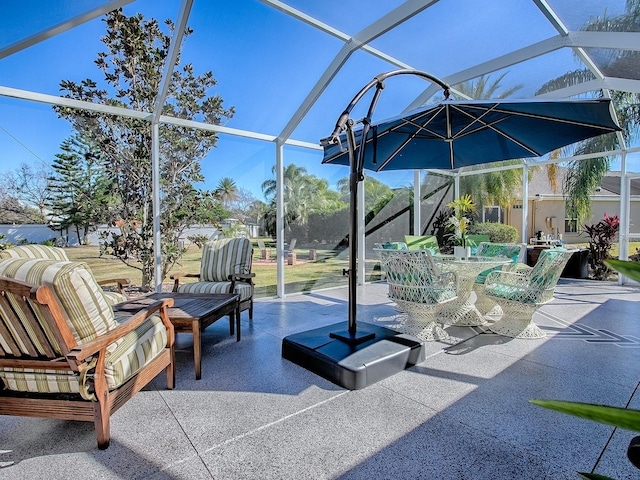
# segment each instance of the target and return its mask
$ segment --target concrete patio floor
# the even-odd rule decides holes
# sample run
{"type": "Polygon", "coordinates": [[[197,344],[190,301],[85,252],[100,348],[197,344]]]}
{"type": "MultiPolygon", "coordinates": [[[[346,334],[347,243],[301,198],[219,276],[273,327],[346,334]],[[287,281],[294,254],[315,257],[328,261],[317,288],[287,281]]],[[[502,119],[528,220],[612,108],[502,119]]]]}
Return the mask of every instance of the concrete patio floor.
{"type": "MultiPolygon", "coordinates": [[[[21,479],[91,478],[96,479],[472,479],[577,479],[576,471],[590,471],[620,479],[640,478],[640,473],[626,460],[626,450],[633,433],[542,409],[527,402],[534,398],[573,400],[640,409],[639,379],[640,351],[640,288],[610,283],[562,279],[556,290],[556,299],[538,312],[535,319],[549,335],[543,340],[515,340],[483,332],[483,327],[447,328],[459,341],[452,343],[428,342],[426,361],[362,390],[347,391],[280,357],[282,337],[347,319],[346,289],[339,288],[303,295],[292,295],[283,300],[257,299],[252,322],[243,314],[241,343],[230,337],[225,319],[209,327],[203,338],[202,381],[194,378],[190,335],[178,335],[177,389],[166,390],[162,374],[111,417],[111,445],[106,451],[97,450],[92,423],[0,416],[0,478],[21,479]]],[[[384,282],[360,287],[358,319],[392,326],[399,315],[387,298],[384,282]]]]}

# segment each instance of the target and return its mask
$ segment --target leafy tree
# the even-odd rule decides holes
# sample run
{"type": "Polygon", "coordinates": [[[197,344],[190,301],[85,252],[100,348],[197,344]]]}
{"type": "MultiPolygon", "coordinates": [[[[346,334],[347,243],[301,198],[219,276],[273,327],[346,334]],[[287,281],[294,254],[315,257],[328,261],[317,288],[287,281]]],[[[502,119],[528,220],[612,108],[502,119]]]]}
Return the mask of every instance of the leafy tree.
{"type": "MultiPolygon", "coordinates": [[[[610,161],[607,156],[584,160],[567,162],[565,166],[569,169],[564,181],[563,190],[566,200],[566,208],[567,216],[577,218],[582,221],[589,216],[591,207],[591,194],[600,184],[602,179],[610,169],[610,161]]],[[[627,0],[624,13],[610,17],[606,13],[599,17],[592,18],[582,29],[588,31],[606,31],[615,32],[636,31],[640,30],[640,0],[627,0]]],[[[631,143],[637,136],[640,123],[640,94],[627,92],[615,91],[612,94],[612,103],[615,110],[626,141],[631,143]]],[[[629,75],[620,72],[631,68],[635,69],[640,59],[640,53],[636,51],[622,51],[601,49],[592,51],[597,64],[604,63],[612,76],[624,77],[629,75]]],[[[593,79],[593,74],[586,68],[569,72],[544,84],[535,94],[540,94],[584,82],[593,79]]],[[[618,145],[616,134],[609,134],[581,142],[571,153],[578,155],[615,149],[618,145]]]]}
{"type": "MultiPolygon", "coordinates": [[[[121,117],[63,107],[55,107],[58,114],[69,121],[80,135],[89,139],[101,150],[105,168],[113,185],[113,194],[118,197],[118,209],[113,215],[113,224],[120,226],[120,232],[104,240],[103,251],[114,255],[130,266],[141,270],[143,288],[152,285],[154,272],[152,199],[151,126],[146,120],[121,117]]],[[[96,81],[87,78],[78,83],[67,79],[61,82],[61,90],[66,97],[143,111],[153,111],[164,65],[170,44],[170,33],[175,27],[170,20],[164,21],[169,33],[165,33],[155,19],[146,20],[139,14],[127,18],[120,9],[105,15],[106,35],[101,38],[107,50],[99,53],[95,63],[104,76],[105,87],[100,87],[96,81]]],[[[188,226],[202,221],[205,212],[210,220],[220,219],[224,210],[212,193],[195,190],[192,185],[203,180],[200,165],[202,159],[216,143],[217,137],[214,132],[161,123],[159,127],[160,154],[162,278],[184,253],[177,241],[188,226]]],[[[171,77],[167,98],[162,111],[164,115],[219,124],[232,116],[235,110],[223,108],[223,98],[206,94],[216,83],[211,71],[196,76],[192,64],[180,66],[179,57],[171,77]]],[[[186,29],[185,36],[192,34],[191,29],[186,29]]]]}
{"type": "Polygon", "coordinates": [[[95,229],[96,224],[106,222],[113,199],[110,193],[111,186],[103,167],[99,149],[84,138],[75,135],[62,142],[61,147],[62,153],[56,154],[52,166],[53,174],[49,178],[48,188],[52,211],[60,223],[60,229],[74,227],[79,240],[85,239],[90,232],[95,229]]]}
{"type": "MultiPolygon", "coordinates": [[[[283,188],[284,192],[284,211],[285,224],[290,231],[290,225],[307,225],[310,214],[325,212],[346,207],[345,203],[341,201],[338,193],[330,190],[326,180],[307,173],[305,167],[299,167],[294,164],[289,164],[284,170],[283,174],[284,182],[283,188]]],[[[268,179],[262,183],[261,187],[269,206],[264,216],[266,231],[272,234],[275,232],[276,205],[275,200],[277,185],[275,179],[268,179]]],[[[272,169],[275,178],[275,165],[272,169]]]]}
{"type": "Polygon", "coordinates": [[[19,167],[6,173],[3,180],[3,188],[6,202],[2,202],[7,210],[23,219],[22,223],[47,223],[50,216],[48,194],[47,190],[49,172],[46,166],[39,164],[32,166],[23,162],[19,167]]]}

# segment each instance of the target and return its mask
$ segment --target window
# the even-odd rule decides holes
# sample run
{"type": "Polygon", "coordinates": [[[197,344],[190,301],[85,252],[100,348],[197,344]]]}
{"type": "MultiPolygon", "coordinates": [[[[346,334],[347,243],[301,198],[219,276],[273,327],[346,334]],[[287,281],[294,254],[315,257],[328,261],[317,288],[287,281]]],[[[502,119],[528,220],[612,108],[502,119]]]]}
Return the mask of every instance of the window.
{"type": "Polygon", "coordinates": [[[501,213],[501,208],[498,206],[484,206],[482,213],[482,222],[491,222],[500,223],[502,217],[501,213]]]}
{"type": "Polygon", "coordinates": [[[564,229],[565,233],[578,233],[578,222],[577,218],[565,218],[565,224],[564,229]]]}

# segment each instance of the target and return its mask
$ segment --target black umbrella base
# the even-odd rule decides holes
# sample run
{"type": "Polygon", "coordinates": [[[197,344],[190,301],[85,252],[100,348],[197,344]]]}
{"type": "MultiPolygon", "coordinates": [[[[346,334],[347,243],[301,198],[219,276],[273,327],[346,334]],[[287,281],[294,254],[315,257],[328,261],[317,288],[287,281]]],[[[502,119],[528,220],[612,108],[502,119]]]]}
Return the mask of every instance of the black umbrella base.
{"type": "Polygon", "coordinates": [[[291,335],[284,338],[282,344],[282,357],[287,359],[336,384],[351,390],[361,389],[423,361],[426,357],[423,343],[417,338],[382,327],[360,322],[355,335],[349,334],[347,322],[345,322],[291,335]]]}

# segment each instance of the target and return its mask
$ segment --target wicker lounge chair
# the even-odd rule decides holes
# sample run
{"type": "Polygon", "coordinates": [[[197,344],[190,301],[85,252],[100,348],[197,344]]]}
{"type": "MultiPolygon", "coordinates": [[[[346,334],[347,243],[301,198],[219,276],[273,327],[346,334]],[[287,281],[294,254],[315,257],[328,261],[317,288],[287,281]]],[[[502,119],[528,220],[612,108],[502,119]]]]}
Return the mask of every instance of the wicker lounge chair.
{"type": "MultiPolygon", "coordinates": [[[[526,244],[522,243],[499,243],[481,242],[477,248],[477,255],[487,257],[506,257],[511,259],[514,265],[519,263],[522,264],[526,258],[526,244]]],[[[475,305],[482,315],[487,315],[493,317],[502,315],[502,310],[498,304],[485,295],[485,290],[484,286],[486,278],[491,271],[500,270],[514,271],[511,266],[500,266],[481,272],[476,279],[473,289],[476,294],[477,298],[475,305]]]]}

